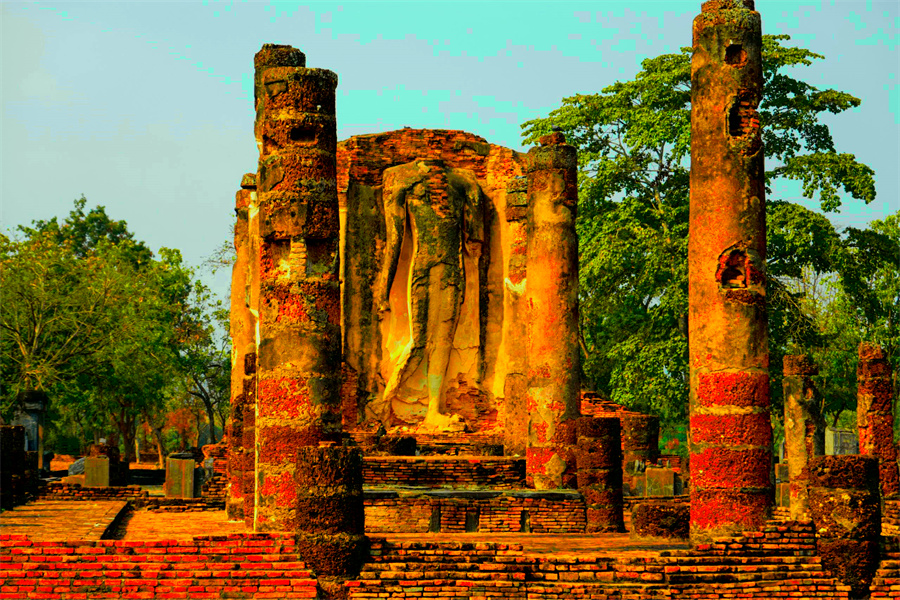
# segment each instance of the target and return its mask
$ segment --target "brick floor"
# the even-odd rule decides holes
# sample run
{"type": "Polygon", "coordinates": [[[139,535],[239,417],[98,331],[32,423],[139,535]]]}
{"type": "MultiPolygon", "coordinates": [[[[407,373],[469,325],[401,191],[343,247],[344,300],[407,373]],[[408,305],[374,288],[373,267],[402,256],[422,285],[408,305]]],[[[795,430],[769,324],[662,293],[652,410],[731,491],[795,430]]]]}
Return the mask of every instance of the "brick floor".
{"type": "Polygon", "coordinates": [[[0,534],[27,534],[32,541],[67,540],[71,539],[86,540],[99,540],[118,514],[124,509],[127,503],[121,500],[103,501],[65,501],[39,500],[15,508],[0,514],[0,534]]]}

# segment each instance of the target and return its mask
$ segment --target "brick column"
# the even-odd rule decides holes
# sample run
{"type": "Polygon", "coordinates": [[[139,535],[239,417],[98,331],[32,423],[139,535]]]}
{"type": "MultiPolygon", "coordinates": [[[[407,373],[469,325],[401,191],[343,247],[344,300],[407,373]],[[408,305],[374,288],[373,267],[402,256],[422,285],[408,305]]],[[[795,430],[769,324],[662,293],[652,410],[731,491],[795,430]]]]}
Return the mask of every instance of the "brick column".
{"type": "Polygon", "coordinates": [[[811,457],[808,464],[809,478],[809,508],[816,532],[817,553],[821,558],[823,567],[842,584],[851,586],[851,598],[868,596],[868,589],[879,563],[879,543],[881,532],[881,519],[878,484],[878,462],[877,458],[855,455],[811,457]]]}
{"type": "Polygon", "coordinates": [[[293,479],[298,449],[325,441],[340,442],[341,424],[339,388],[341,379],[340,312],[338,272],[338,208],[336,178],[335,74],[328,70],[304,68],[305,55],[292,47],[266,44],[256,56],[256,137],[260,152],[258,182],[260,253],[259,258],[260,297],[257,405],[255,428],[257,486],[254,530],[275,531],[290,529],[292,508],[298,493],[293,479]]]}
{"type": "Polygon", "coordinates": [[[581,417],[576,420],[577,424],[577,446],[576,455],[578,488],[586,501],[586,532],[624,532],[621,441],[621,425],[619,419],[612,417],[581,417]]]}
{"type": "Polygon", "coordinates": [[[893,433],[893,390],[891,366],[883,349],[876,345],[864,342],[858,348],[859,358],[857,373],[858,399],[857,418],[860,454],[879,458],[879,479],[882,498],[897,494],[900,489],[897,460],[898,456],[893,433]]]}
{"type": "Polygon", "coordinates": [[[763,163],[760,128],[756,109],[762,95],[761,22],[751,0],[712,0],[703,4],[702,12],[693,22],[691,170],[689,257],[689,334],[691,382],[690,411],[691,540],[695,543],[764,525],[773,499],[768,351],[764,268],[766,238],[763,163]]]}
{"type": "Polygon", "coordinates": [[[792,519],[806,521],[810,520],[808,496],[808,462],[811,457],[824,455],[824,441],[825,427],[819,404],[818,396],[810,378],[818,373],[818,369],[806,355],[790,355],[784,357],[783,368],[784,416],[785,438],[790,486],[790,511],[792,519]]]}
{"type": "Polygon", "coordinates": [[[526,291],[527,330],[526,353],[528,364],[526,408],[529,417],[526,456],[526,478],[537,489],[551,489],[565,486],[576,472],[571,448],[575,442],[574,419],[580,414],[580,350],[578,340],[578,243],[575,225],[577,202],[577,156],[574,147],[567,145],[562,133],[554,133],[540,138],[540,146],[530,150],[527,156],[528,201],[526,291]]]}
{"type": "Polygon", "coordinates": [[[243,416],[247,404],[248,392],[245,388],[253,376],[246,373],[245,366],[247,354],[256,354],[255,341],[256,319],[249,306],[250,266],[249,212],[251,204],[255,205],[255,174],[245,174],[241,182],[241,189],[237,192],[235,206],[236,218],[234,244],[235,258],[232,274],[230,320],[230,333],[232,341],[231,364],[231,415],[227,434],[228,446],[228,484],[226,500],[226,513],[229,520],[240,520],[244,519],[243,506],[243,483],[246,453],[243,444],[243,416]]]}

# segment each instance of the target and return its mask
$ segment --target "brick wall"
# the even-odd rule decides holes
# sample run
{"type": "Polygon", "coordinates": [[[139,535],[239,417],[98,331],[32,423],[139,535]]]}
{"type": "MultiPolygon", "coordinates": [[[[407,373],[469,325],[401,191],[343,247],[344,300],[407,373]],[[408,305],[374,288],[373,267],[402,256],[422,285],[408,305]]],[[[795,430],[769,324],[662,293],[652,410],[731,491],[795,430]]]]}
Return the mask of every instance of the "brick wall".
{"type": "Polygon", "coordinates": [[[371,456],[364,458],[363,471],[364,485],[418,486],[489,487],[493,489],[512,489],[525,488],[524,459],[505,457],[424,457],[371,456]]]}
{"type": "Polygon", "coordinates": [[[583,533],[585,529],[585,505],[580,495],[572,493],[522,494],[497,492],[470,496],[456,495],[451,497],[425,494],[367,493],[364,502],[367,533],[423,533],[437,530],[447,533],[460,533],[468,531],[513,533],[526,532],[551,534],[568,533],[583,533]]]}
{"type": "Polygon", "coordinates": [[[32,542],[23,535],[0,535],[0,599],[21,600],[40,599],[53,600],[109,598],[114,599],[149,599],[258,598],[316,598],[316,580],[296,554],[293,536],[269,534],[240,534],[225,536],[207,536],[188,541],[157,541],[153,542],[123,541],[74,541],[32,542]]]}
{"type": "Polygon", "coordinates": [[[79,484],[68,484],[57,482],[52,482],[41,488],[39,494],[40,499],[53,500],[90,501],[99,500],[130,499],[148,498],[150,494],[138,485],[102,487],[86,487],[79,484]]]}

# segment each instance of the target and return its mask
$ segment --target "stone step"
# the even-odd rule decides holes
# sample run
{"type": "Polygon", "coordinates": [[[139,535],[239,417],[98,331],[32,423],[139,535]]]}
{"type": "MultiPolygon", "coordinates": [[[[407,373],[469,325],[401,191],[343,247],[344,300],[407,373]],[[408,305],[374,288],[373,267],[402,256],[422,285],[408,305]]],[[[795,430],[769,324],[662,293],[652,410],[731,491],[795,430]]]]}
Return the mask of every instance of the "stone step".
{"type": "Polygon", "coordinates": [[[750,583],[761,584],[766,582],[789,581],[800,582],[799,585],[814,585],[818,581],[829,579],[828,574],[820,570],[802,570],[798,571],[779,571],[765,572],[762,578],[759,571],[737,573],[731,572],[705,573],[673,573],[668,575],[668,581],[673,585],[688,584],[692,585],[734,583],[750,583]]]}

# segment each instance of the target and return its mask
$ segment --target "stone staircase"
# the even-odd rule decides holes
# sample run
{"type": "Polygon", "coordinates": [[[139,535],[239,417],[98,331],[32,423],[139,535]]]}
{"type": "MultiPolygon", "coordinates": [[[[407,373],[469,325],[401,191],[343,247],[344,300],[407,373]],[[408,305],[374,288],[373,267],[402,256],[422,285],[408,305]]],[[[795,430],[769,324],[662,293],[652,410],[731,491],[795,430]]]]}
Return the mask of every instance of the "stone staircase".
{"type": "Polygon", "coordinates": [[[882,542],[882,557],[877,571],[870,586],[871,598],[900,598],[900,540],[896,537],[883,537],[882,542]]]}
{"type": "Polygon", "coordinates": [[[589,598],[602,598],[608,600],[628,600],[670,598],[669,586],[664,582],[663,566],[654,563],[654,558],[570,557],[522,553],[522,545],[491,543],[444,542],[411,542],[393,543],[377,539],[372,541],[372,558],[364,566],[357,580],[349,583],[350,598],[414,598],[433,597],[500,598],[538,600],[571,600],[589,598]]]}
{"type": "Polygon", "coordinates": [[[357,580],[349,583],[350,598],[410,598],[433,597],[525,598],[525,576],[527,571],[521,545],[511,545],[488,543],[446,542],[412,542],[392,543],[375,537],[370,544],[371,559],[364,566],[357,580]]]}
{"type": "Polygon", "coordinates": [[[747,598],[773,599],[778,598],[849,598],[849,586],[838,585],[822,568],[820,558],[815,555],[815,533],[811,523],[774,520],[759,531],[745,532],[740,536],[717,538],[711,544],[699,545],[692,550],[663,552],[660,559],[674,598],[714,598],[718,599],[747,598]]]}

